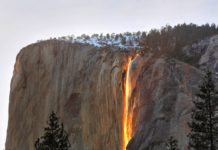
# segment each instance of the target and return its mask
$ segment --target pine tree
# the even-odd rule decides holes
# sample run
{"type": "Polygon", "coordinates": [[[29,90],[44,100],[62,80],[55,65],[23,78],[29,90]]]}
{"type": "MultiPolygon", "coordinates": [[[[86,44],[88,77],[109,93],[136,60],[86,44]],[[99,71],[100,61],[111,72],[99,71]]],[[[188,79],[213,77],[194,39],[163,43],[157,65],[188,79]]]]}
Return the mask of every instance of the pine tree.
{"type": "Polygon", "coordinates": [[[178,142],[175,138],[174,140],[174,137],[171,136],[167,141],[166,145],[166,149],[169,150],[179,150],[178,147],[178,142]]]}
{"type": "Polygon", "coordinates": [[[38,150],[68,150],[71,146],[68,139],[68,136],[65,130],[64,129],[63,123],[61,124],[60,125],[58,117],[54,114],[56,113],[52,112],[49,117],[49,121],[46,123],[49,125],[45,128],[44,129],[45,133],[44,134],[40,139],[39,137],[35,143],[35,149],[38,150]]]}
{"type": "Polygon", "coordinates": [[[190,149],[199,150],[214,150],[216,149],[216,145],[218,129],[218,117],[216,114],[216,109],[218,105],[217,92],[215,91],[215,87],[214,83],[212,79],[211,72],[207,71],[204,77],[202,85],[198,86],[200,90],[197,96],[198,97],[193,100],[194,105],[194,109],[192,111],[192,116],[191,114],[192,121],[188,123],[188,124],[191,129],[191,131],[188,136],[189,138],[189,147],[190,149]]]}

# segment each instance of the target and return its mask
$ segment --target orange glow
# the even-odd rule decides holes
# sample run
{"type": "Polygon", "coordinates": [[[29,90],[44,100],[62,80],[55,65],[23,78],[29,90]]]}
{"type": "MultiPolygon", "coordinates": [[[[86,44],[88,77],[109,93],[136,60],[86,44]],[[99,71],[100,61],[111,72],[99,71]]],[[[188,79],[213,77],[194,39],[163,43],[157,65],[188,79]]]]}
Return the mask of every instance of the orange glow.
{"type": "Polygon", "coordinates": [[[128,58],[128,62],[127,67],[125,83],[125,95],[124,99],[123,114],[123,122],[122,126],[123,128],[123,132],[122,136],[123,136],[122,146],[122,150],[126,150],[126,147],[128,143],[132,136],[132,115],[129,110],[129,100],[131,89],[130,71],[131,63],[131,58],[128,58]]]}

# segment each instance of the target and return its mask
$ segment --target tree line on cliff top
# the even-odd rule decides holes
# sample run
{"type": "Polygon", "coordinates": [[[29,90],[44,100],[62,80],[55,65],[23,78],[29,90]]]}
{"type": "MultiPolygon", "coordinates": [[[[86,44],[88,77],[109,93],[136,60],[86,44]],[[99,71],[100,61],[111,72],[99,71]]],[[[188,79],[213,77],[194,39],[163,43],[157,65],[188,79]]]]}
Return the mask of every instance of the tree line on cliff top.
{"type": "Polygon", "coordinates": [[[168,25],[164,26],[159,29],[152,29],[147,32],[143,31],[133,32],[128,32],[116,34],[114,33],[86,35],[86,34],[79,36],[70,35],[57,38],[49,38],[54,39],[75,43],[90,44],[98,47],[111,46],[115,46],[122,49],[138,49],[142,50],[146,52],[154,52],[158,54],[164,54],[171,57],[178,59],[185,62],[193,64],[198,57],[191,58],[187,58],[186,54],[182,51],[185,46],[191,46],[191,45],[214,35],[218,34],[218,27],[215,23],[209,24],[197,25],[192,23],[188,24],[184,23],[173,26],[168,25]]]}
{"type": "Polygon", "coordinates": [[[114,33],[108,34],[110,33],[104,34],[98,34],[88,35],[84,34],[80,36],[75,37],[74,35],[60,37],[57,39],[61,40],[72,41],[75,39],[86,39],[95,38],[101,41],[118,41],[118,40],[124,44],[126,44],[130,45],[136,42],[143,48],[141,49],[150,50],[159,50],[163,51],[176,50],[180,49],[185,46],[199,41],[205,38],[213,35],[218,34],[218,27],[215,23],[211,24],[197,25],[192,23],[188,24],[184,23],[185,24],[180,24],[173,26],[167,25],[160,28],[162,29],[152,29],[148,32],[143,31],[133,32],[134,33],[128,32],[116,34],[114,33]]]}

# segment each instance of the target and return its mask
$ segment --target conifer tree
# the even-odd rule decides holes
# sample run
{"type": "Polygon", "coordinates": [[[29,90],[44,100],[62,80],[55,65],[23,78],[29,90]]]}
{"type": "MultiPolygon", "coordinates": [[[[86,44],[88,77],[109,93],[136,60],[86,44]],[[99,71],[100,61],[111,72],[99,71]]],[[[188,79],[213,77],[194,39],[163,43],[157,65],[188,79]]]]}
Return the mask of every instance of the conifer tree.
{"type": "Polygon", "coordinates": [[[171,137],[167,140],[166,147],[167,150],[179,150],[178,147],[178,142],[174,137],[170,136],[171,137]]]}
{"type": "Polygon", "coordinates": [[[218,129],[218,116],[216,115],[216,111],[218,104],[217,93],[215,90],[215,85],[212,79],[211,71],[207,71],[204,77],[202,85],[199,86],[199,93],[197,94],[197,98],[193,99],[194,107],[192,111],[192,116],[191,114],[192,121],[188,123],[188,124],[191,129],[191,131],[188,136],[189,138],[189,148],[192,150],[216,150],[216,146],[218,129]]]}
{"type": "Polygon", "coordinates": [[[49,119],[47,123],[49,125],[45,128],[44,129],[45,133],[44,134],[40,139],[39,137],[35,143],[35,149],[38,150],[68,150],[71,146],[68,139],[68,136],[65,130],[64,129],[63,123],[61,124],[60,125],[58,117],[54,114],[56,113],[52,112],[49,117],[49,119]]]}

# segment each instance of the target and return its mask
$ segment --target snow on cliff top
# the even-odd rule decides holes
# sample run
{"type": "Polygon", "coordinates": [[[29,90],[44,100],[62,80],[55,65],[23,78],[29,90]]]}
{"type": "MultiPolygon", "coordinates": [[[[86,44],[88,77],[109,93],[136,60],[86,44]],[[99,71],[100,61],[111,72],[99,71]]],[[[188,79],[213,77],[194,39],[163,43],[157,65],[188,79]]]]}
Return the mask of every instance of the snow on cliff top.
{"type": "Polygon", "coordinates": [[[128,33],[118,34],[105,34],[107,35],[99,34],[94,34],[91,36],[86,35],[84,34],[80,36],[76,37],[73,35],[69,36],[65,36],[57,38],[57,40],[61,40],[73,43],[76,43],[89,44],[97,47],[112,46],[118,47],[123,49],[136,48],[141,48],[140,43],[140,41],[142,37],[142,32],[132,33],[126,32],[128,33]]]}

